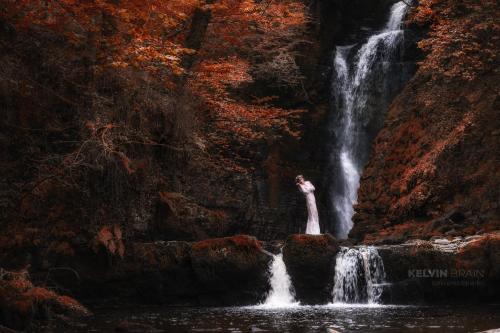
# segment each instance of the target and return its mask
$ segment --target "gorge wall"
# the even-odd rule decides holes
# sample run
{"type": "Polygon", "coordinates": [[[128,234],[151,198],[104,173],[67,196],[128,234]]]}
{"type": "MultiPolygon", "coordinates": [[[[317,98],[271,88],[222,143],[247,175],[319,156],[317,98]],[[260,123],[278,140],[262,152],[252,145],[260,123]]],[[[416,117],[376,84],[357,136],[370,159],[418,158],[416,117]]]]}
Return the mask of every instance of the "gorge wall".
{"type": "MultiPolygon", "coordinates": [[[[219,20],[229,14],[221,7],[198,8],[181,39],[191,50],[181,63],[188,73],[167,84],[139,70],[94,69],[104,61],[92,47],[82,59],[82,49],[61,42],[62,37],[38,27],[21,29],[2,15],[0,35],[5,51],[0,57],[4,63],[0,99],[3,106],[0,127],[2,186],[0,190],[0,266],[7,269],[27,269],[41,280],[56,266],[82,272],[98,277],[137,249],[133,245],[162,241],[197,241],[247,232],[262,240],[284,239],[290,234],[305,231],[305,204],[292,179],[301,172],[316,185],[322,231],[334,231],[327,201],[327,146],[333,45],[346,44],[363,34],[364,28],[378,29],[395,1],[356,1],[340,0],[303,2],[290,0],[283,9],[281,1],[268,8],[269,12],[231,27],[253,31],[243,38],[228,37],[219,20]],[[268,53],[269,48],[283,50],[284,58],[268,53]],[[276,21],[275,13],[286,10],[285,21],[276,21]],[[284,64],[293,71],[282,71],[284,64]]],[[[429,238],[433,236],[462,236],[499,230],[498,125],[498,27],[492,19],[498,11],[493,1],[469,1],[428,0],[413,8],[406,24],[409,34],[405,40],[405,63],[418,62],[418,70],[391,105],[382,129],[376,138],[361,182],[351,238],[353,242],[376,243],[399,243],[411,238],[429,238]]],[[[109,18],[101,17],[103,37],[118,35],[119,25],[109,18]]],[[[252,262],[263,269],[266,255],[252,262]]],[[[325,298],[326,288],[312,298],[325,298]]],[[[200,255],[200,266],[208,259],[200,255]]],[[[179,244],[178,252],[188,251],[179,244]]],[[[218,289],[220,281],[211,282],[218,289]]]]}
{"type": "MultiPolygon", "coordinates": [[[[9,3],[5,13],[32,10],[43,19],[23,23],[23,16],[0,15],[1,62],[7,64],[2,69],[0,96],[2,115],[0,122],[0,165],[2,176],[0,191],[0,267],[10,270],[25,269],[41,280],[55,268],[65,267],[71,270],[57,272],[75,279],[71,271],[101,271],[130,253],[133,243],[172,240],[193,241],[245,233],[264,239],[285,239],[290,233],[304,232],[306,219],[305,202],[292,181],[298,172],[321,185],[325,157],[323,144],[329,107],[332,41],[342,38],[352,29],[359,29],[361,19],[384,17],[392,1],[320,1],[306,2],[291,0],[286,2],[271,2],[270,6],[252,1],[243,2],[256,7],[257,15],[242,15],[247,8],[234,1],[222,6],[187,9],[186,19],[173,34],[191,52],[182,55],[179,65],[159,75],[135,63],[125,67],[123,54],[114,54],[158,30],[148,28],[136,40],[124,27],[143,28],[142,11],[132,8],[138,22],[114,13],[103,15],[105,9],[70,7],[75,13],[62,10],[49,22],[43,20],[45,7],[23,7],[23,2],[9,3]],[[220,24],[229,14],[237,18],[229,28],[220,24]],[[88,33],[80,31],[88,20],[97,22],[88,33]],[[118,61],[106,63],[111,56],[119,56],[118,61]],[[59,29],[57,19],[68,29],[59,29]],[[112,47],[124,38],[125,44],[112,47]],[[87,20],[73,21],[81,16],[87,20]]],[[[327,221],[323,190],[317,191],[322,223],[327,221]]]]}
{"type": "Polygon", "coordinates": [[[0,20],[2,44],[10,46],[2,56],[6,64],[0,100],[5,107],[1,122],[1,166],[4,179],[1,190],[2,246],[19,254],[46,252],[70,255],[89,244],[103,228],[118,224],[124,235],[130,240],[197,240],[249,232],[261,239],[282,239],[291,233],[304,231],[306,218],[305,204],[293,181],[296,174],[302,173],[316,184],[322,230],[333,230],[329,221],[324,170],[327,163],[324,144],[327,133],[325,121],[328,117],[332,50],[337,41],[354,38],[351,34],[365,24],[376,26],[386,18],[388,8],[395,1],[320,1],[304,2],[294,0],[283,4],[273,3],[262,16],[239,17],[229,33],[239,34],[240,42],[227,46],[233,40],[217,21],[240,8],[196,10],[181,32],[185,45],[197,53],[185,56],[181,64],[189,74],[173,80],[176,89],[169,89],[156,77],[135,69],[118,69],[104,66],[101,52],[111,52],[106,38],[118,38],[122,32],[119,19],[110,16],[101,18],[102,34],[88,39],[89,45],[73,46],[57,33],[36,25],[19,27],[13,18],[6,16],[0,20]],[[267,49],[267,42],[287,57],[283,60],[267,49]],[[257,23],[257,32],[244,30],[257,23]],[[285,10],[289,15],[282,17],[273,14],[285,10]],[[102,44],[97,44],[95,38],[104,38],[102,44]],[[82,58],[81,47],[88,50],[82,58]]]}

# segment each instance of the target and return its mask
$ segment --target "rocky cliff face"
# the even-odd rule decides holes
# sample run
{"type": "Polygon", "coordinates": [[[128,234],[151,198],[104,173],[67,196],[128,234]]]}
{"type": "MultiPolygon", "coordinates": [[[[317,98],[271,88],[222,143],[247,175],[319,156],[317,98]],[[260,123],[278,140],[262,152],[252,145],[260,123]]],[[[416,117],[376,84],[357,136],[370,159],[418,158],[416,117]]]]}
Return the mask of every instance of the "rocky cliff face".
{"type": "Polygon", "coordinates": [[[102,247],[96,252],[81,252],[74,256],[72,262],[53,262],[54,258],[44,256],[43,260],[49,262],[53,268],[46,272],[41,266],[30,267],[32,278],[43,282],[45,287],[64,290],[80,299],[118,300],[120,302],[136,302],[148,304],[203,305],[245,305],[256,304],[263,300],[269,288],[268,277],[268,266],[273,256],[263,249],[261,242],[250,236],[241,235],[225,238],[217,238],[194,242],[173,241],[141,242],[126,243],[126,251],[123,257],[112,254],[108,248],[102,247]]]}
{"type": "MultiPolygon", "coordinates": [[[[324,183],[326,123],[329,107],[332,46],[338,43],[348,43],[363,25],[376,26],[394,0],[325,0],[307,2],[315,20],[300,28],[309,42],[297,48],[297,63],[303,75],[303,84],[291,89],[277,88],[262,80],[229,91],[235,101],[272,96],[273,106],[286,110],[307,110],[296,117],[286,117],[284,124],[298,126],[298,136],[276,136],[272,128],[257,139],[243,144],[229,131],[221,131],[209,108],[189,94],[173,101],[163,87],[151,92],[149,83],[133,87],[138,95],[130,96],[128,82],[106,75],[91,82],[92,94],[81,94],[60,77],[79,83],[87,73],[65,71],[47,59],[61,59],[64,53],[57,39],[33,30],[35,43],[21,32],[15,34],[7,22],[0,21],[0,38],[23,54],[4,52],[0,59],[13,64],[2,83],[0,101],[6,110],[0,122],[2,182],[0,190],[0,267],[11,269],[28,269],[34,280],[70,290],[80,297],[112,297],[170,304],[256,304],[269,289],[267,266],[271,258],[256,239],[248,236],[217,238],[246,232],[264,240],[286,238],[289,234],[305,230],[305,205],[292,180],[297,173],[303,173],[316,184],[324,183]],[[36,77],[46,89],[35,88],[38,81],[11,86],[22,77],[36,77]],[[176,136],[180,120],[198,130],[176,136]],[[118,126],[112,122],[123,123],[134,129],[132,137],[118,126]],[[87,113],[95,113],[100,123],[86,122],[87,113]],[[131,105],[146,112],[130,111],[131,105]],[[144,134],[149,140],[136,142],[144,134]]],[[[499,229],[500,180],[498,172],[500,146],[498,89],[498,25],[492,20],[499,15],[495,1],[422,0],[410,15],[409,30],[428,34],[420,45],[424,51],[419,70],[393,102],[382,130],[374,142],[372,154],[362,179],[352,238],[363,243],[401,243],[410,238],[429,238],[433,236],[461,236],[488,233],[499,229]]],[[[452,254],[444,254],[429,243],[380,248],[390,280],[399,286],[391,298],[407,300],[415,281],[407,281],[407,270],[414,266],[485,269],[488,279],[485,291],[498,281],[498,236],[485,237],[452,254]]],[[[338,250],[335,240],[326,235],[314,237],[290,236],[284,248],[284,257],[302,303],[328,302],[333,281],[333,261],[338,250]]],[[[209,49],[201,40],[209,27],[210,15],[203,15],[193,29],[192,46],[202,53],[209,49]]],[[[325,189],[319,184],[317,193],[322,230],[328,230],[325,189]]],[[[71,68],[83,68],[78,57],[67,60],[71,68]]],[[[418,282],[419,294],[429,293],[431,286],[418,282]]],[[[407,55],[409,63],[419,56],[418,52],[407,55]]],[[[196,66],[196,57],[190,57],[188,67],[196,66]]]]}
{"type": "MultiPolygon", "coordinates": [[[[125,73],[128,81],[114,71],[91,74],[88,62],[96,59],[81,59],[79,51],[62,47],[57,35],[34,29],[30,34],[16,29],[8,19],[0,21],[0,38],[17,52],[5,52],[2,59],[9,64],[8,78],[0,93],[0,102],[7,110],[0,123],[1,167],[5,180],[1,189],[1,218],[8,222],[1,226],[5,239],[16,240],[16,249],[59,248],[55,244],[64,243],[68,255],[86,245],[103,226],[118,223],[126,236],[136,240],[197,240],[243,233],[255,235],[261,239],[284,239],[289,233],[304,232],[306,219],[305,204],[292,179],[300,172],[315,183],[322,184],[325,161],[325,120],[328,116],[332,48],[336,41],[348,40],[350,31],[383,18],[392,1],[307,1],[304,10],[312,18],[296,27],[296,39],[304,40],[292,49],[302,83],[291,87],[276,86],[272,79],[263,78],[257,74],[263,54],[251,55],[257,45],[250,44],[230,52],[241,60],[258,59],[236,64],[254,76],[252,82],[227,89],[227,98],[245,105],[251,99],[269,111],[279,108],[284,112],[270,129],[259,129],[259,137],[243,141],[236,131],[219,128],[226,121],[216,118],[216,108],[184,90],[172,92],[153,81],[138,81],[139,73],[125,73]],[[36,76],[46,89],[21,90],[11,83],[36,76]],[[67,68],[52,59],[65,59],[73,65],[67,68]],[[296,135],[281,135],[285,127],[293,129],[296,135]],[[75,82],[86,82],[86,88],[70,86],[75,82]],[[99,105],[105,100],[110,102],[104,108],[99,105]],[[37,43],[24,43],[27,39],[37,43]]],[[[212,43],[220,37],[213,16],[206,12],[196,13],[187,32],[186,45],[198,53],[186,58],[182,65],[192,72],[193,81],[203,81],[195,74],[204,61],[222,62],[226,56],[219,46],[212,43]]],[[[317,193],[323,230],[328,229],[325,191],[319,185],[317,193]]],[[[255,128],[265,113],[253,117],[250,121],[235,120],[255,128]]],[[[180,79],[178,85],[184,88],[191,84],[188,79],[180,79]]]]}
{"type": "Polygon", "coordinates": [[[362,177],[355,217],[355,224],[350,236],[365,243],[384,242],[401,242],[408,238],[427,238],[438,235],[454,236],[484,233],[499,229],[500,180],[498,173],[500,145],[498,107],[498,70],[499,26],[492,19],[498,15],[498,8],[493,1],[473,1],[459,2],[443,1],[422,1],[412,14],[408,22],[417,29],[430,29],[427,37],[418,44],[427,54],[419,65],[419,70],[392,104],[383,128],[375,140],[371,158],[362,177]]]}

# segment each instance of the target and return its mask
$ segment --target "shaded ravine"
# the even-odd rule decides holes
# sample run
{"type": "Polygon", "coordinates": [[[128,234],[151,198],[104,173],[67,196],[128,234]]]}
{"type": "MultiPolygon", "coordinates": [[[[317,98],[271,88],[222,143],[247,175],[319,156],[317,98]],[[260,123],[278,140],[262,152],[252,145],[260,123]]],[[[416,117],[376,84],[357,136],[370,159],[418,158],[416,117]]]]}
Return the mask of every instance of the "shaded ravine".
{"type": "Polygon", "coordinates": [[[337,46],[334,58],[334,74],[331,93],[334,104],[334,115],[331,120],[330,128],[332,145],[329,154],[329,164],[328,171],[330,179],[329,189],[330,207],[336,238],[345,239],[353,225],[352,218],[357,200],[357,192],[362,171],[370,152],[370,143],[381,127],[390,101],[394,94],[402,85],[401,73],[398,62],[401,57],[402,42],[404,33],[401,29],[401,25],[409,7],[403,2],[398,2],[391,7],[389,18],[383,29],[373,35],[362,45],[337,46]]]}

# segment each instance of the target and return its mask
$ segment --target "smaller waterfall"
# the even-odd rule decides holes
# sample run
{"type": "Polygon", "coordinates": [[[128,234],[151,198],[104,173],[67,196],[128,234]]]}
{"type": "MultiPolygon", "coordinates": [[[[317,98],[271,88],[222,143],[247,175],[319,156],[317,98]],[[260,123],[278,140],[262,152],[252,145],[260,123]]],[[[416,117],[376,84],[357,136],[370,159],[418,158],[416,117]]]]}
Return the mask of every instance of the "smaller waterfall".
{"type": "Polygon", "coordinates": [[[383,262],[377,251],[374,247],[362,247],[360,248],[342,248],[337,255],[336,262],[333,295],[333,299],[334,303],[378,303],[383,290],[383,286],[385,281],[385,274],[383,262]]]}
{"type": "Polygon", "coordinates": [[[294,292],[290,277],[287,272],[285,264],[283,260],[283,254],[281,253],[275,255],[270,265],[270,281],[271,289],[266,299],[262,305],[265,307],[275,308],[295,306],[299,304],[295,299],[294,292]]]}

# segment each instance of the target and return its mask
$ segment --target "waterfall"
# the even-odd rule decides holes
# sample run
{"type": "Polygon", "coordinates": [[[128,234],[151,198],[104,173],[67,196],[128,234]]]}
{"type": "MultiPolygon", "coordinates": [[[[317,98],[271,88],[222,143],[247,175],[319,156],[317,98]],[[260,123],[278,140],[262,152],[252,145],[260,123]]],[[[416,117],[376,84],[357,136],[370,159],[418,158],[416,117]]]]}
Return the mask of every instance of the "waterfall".
{"type": "Polygon", "coordinates": [[[266,299],[262,305],[265,307],[275,308],[295,306],[299,304],[295,299],[294,292],[290,277],[287,272],[282,253],[280,253],[274,256],[269,268],[270,272],[270,281],[271,289],[266,299]]]}
{"type": "Polygon", "coordinates": [[[332,210],[335,221],[335,233],[338,239],[346,239],[353,225],[352,221],[362,169],[368,158],[370,143],[380,128],[391,97],[401,84],[400,80],[392,78],[402,76],[400,71],[396,64],[397,57],[403,37],[402,22],[409,7],[403,2],[398,2],[392,6],[389,18],[384,28],[379,32],[373,35],[362,45],[337,46],[333,62],[335,73],[332,85],[332,96],[335,102],[334,106],[336,114],[330,127],[334,135],[333,144],[330,155],[330,171],[333,175],[330,191],[332,210]]]}
{"type": "Polygon", "coordinates": [[[359,248],[342,248],[337,255],[336,261],[333,294],[333,299],[334,303],[378,303],[383,290],[385,279],[385,273],[382,260],[377,251],[374,247],[363,247],[359,248]]]}

